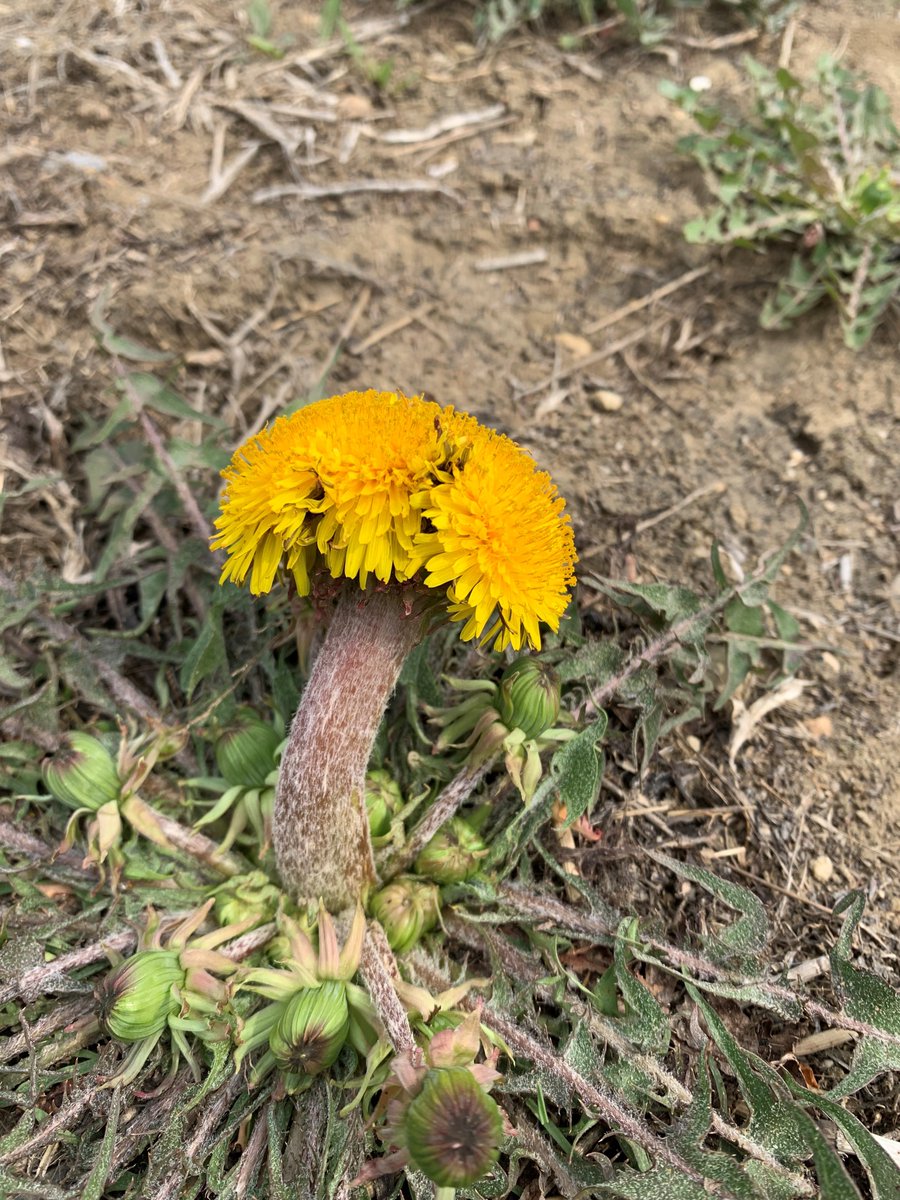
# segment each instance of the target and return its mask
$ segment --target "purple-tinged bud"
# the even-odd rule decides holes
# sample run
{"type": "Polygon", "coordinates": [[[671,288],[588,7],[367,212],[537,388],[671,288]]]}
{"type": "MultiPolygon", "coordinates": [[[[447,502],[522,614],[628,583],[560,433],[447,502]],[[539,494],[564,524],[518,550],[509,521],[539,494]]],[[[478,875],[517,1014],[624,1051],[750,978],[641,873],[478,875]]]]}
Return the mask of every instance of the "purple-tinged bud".
{"type": "Polygon", "coordinates": [[[482,1178],[497,1159],[503,1135],[503,1121],[497,1104],[479,1085],[469,1070],[463,1066],[429,1070],[419,1094],[409,1104],[403,1120],[403,1133],[411,1162],[439,1187],[464,1188],[482,1178]]]}
{"type": "Polygon", "coordinates": [[[130,1043],[157,1036],[163,1032],[169,1019],[180,1011],[182,1004],[178,991],[184,986],[185,973],[176,950],[146,949],[137,952],[111,971],[100,984],[96,992],[101,1023],[110,1035],[121,1041],[130,1043]]]}
{"type": "Polygon", "coordinates": [[[347,1038],[350,1022],[345,984],[339,981],[326,981],[316,988],[302,988],[288,1000],[270,1035],[269,1042],[270,1049],[278,1065],[284,1070],[303,1075],[317,1075],[335,1062],[347,1038]]]}
{"type": "Polygon", "coordinates": [[[67,735],[67,746],[45,761],[43,768],[44,782],[55,798],[74,809],[84,808],[96,811],[112,800],[119,800],[121,784],[113,758],[102,743],[91,735],[76,731],[67,735]]]}

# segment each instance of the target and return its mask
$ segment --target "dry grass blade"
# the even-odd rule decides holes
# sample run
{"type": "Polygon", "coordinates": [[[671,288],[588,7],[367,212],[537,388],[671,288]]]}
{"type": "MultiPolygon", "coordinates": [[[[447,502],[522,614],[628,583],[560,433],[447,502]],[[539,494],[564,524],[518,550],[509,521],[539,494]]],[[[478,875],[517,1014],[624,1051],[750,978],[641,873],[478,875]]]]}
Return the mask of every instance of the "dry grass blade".
{"type": "Polygon", "coordinates": [[[434,194],[443,196],[461,206],[464,202],[463,197],[457,192],[437,182],[416,179],[408,180],[361,179],[348,182],[325,185],[299,184],[277,186],[257,190],[252,197],[253,203],[260,204],[284,198],[296,198],[304,200],[313,200],[350,195],[371,193],[384,194],[434,194]]]}
{"type": "Polygon", "coordinates": [[[422,142],[428,142],[446,133],[496,120],[506,114],[506,105],[496,104],[484,109],[467,112],[453,113],[441,117],[421,129],[391,130],[377,136],[379,141],[395,145],[412,145],[422,142]]]}

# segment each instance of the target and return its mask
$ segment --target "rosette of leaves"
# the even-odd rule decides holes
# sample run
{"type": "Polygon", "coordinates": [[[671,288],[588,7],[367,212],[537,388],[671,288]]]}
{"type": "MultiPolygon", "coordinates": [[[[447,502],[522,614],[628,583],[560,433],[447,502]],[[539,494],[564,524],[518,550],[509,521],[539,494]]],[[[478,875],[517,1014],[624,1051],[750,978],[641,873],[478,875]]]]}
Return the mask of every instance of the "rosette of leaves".
{"type": "Polygon", "coordinates": [[[220,845],[220,851],[225,852],[235,843],[248,845],[260,859],[264,856],[271,842],[271,824],[283,731],[263,719],[251,709],[246,707],[238,710],[229,726],[220,734],[215,745],[216,762],[219,773],[218,777],[201,777],[188,781],[191,786],[220,793],[211,807],[195,824],[196,829],[210,825],[230,814],[228,827],[220,845]]]}
{"type": "Polygon", "coordinates": [[[100,1024],[106,1033],[131,1047],[122,1066],[107,1086],[132,1082],[165,1032],[170,1034],[174,1052],[170,1071],[174,1074],[181,1056],[186,1060],[196,1080],[200,1078],[201,1071],[187,1037],[193,1035],[205,1044],[229,1039],[231,1026],[223,1014],[228,992],[222,976],[229,976],[238,965],[215,948],[249,928],[246,920],[194,937],[215,902],[211,899],[167,932],[152,909],[135,954],[114,964],[95,990],[100,1024]]]}
{"type": "Polygon", "coordinates": [[[287,1091],[294,1092],[308,1086],[312,1079],[332,1066],[348,1042],[364,1059],[380,1040],[380,1022],[366,991],[351,982],[359,964],[366,923],[362,909],[358,907],[343,948],[339,948],[334,924],[329,914],[320,907],[317,928],[318,949],[296,921],[283,914],[279,915],[281,968],[258,967],[243,971],[236,988],[253,992],[271,1001],[243,1021],[238,1033],[235,1061],[238,1066],[248,1055],[262,1049],[250,1076],[254,1085],[274,1069],[280,1071],[287,1091]]]}
{"type": "Polygon", "coordinates": [[[485,762],[502,750],[507,771],[523,799],[530,800],[542,775],[541,753],[550,746],[574,737],[574,730],[555,724],[561,715],[560,682],[553,665],[535,656],[521,656],[507,666],[499,680],[447,678],[449,685],[466,697],[455,704],[441,708],[425,706],[431,720],[441,731],[434,745],[435,753],[449,753],[459,760],[474,765],[485,762]]]}

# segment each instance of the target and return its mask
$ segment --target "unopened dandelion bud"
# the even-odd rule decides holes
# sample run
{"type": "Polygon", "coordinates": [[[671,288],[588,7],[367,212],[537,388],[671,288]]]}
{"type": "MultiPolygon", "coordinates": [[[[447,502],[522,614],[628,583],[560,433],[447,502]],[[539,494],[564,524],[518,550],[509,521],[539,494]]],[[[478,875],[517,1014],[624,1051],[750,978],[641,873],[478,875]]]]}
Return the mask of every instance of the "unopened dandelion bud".
{"type": "Polygon", "coordinates": [[[96,737],[76,731],[67,735],[67,746],[44,762],[42,779],[55,798],[74,809],[85,808],[96,811],[108,802],[119,799],[121,784],[113,758],[102,743],[96,737]]]}
{"type": "Polygon", "coordinates": [[[241,923],[252,918],[257,925],[274,919],[282,894],[262,871],[253,871],[233,878],[216,890],[215,915],[218,925],[223,926],[241,923]]]}
{"type": "Polygon", "coordinates": [[[558,675],[551,665],[533,657],[522,657],[513,662],[504,672],[499,685],[499,711],[504,723],[509,730],[520,729],[528,739],[538,737],[554,725],[560,710],[560,683],[558,675]]]}
{"type": "Polygon", "coordinates": [[[403,797],[400,787],[387,771],[380,769],[372,769],[366,776],[365,800],[371,834],[375,837],[381,837],[389,832],[392,816],[403,805],[403,797]]]}
{"type": "Polygon", "coordinates": [[[462,882],[476,873],[480,862],[487,854],[488,850],[481,838],[463,818],[455,817],[431,839],[418,856],[415,863],[417,873],[426,876],[443,885],[462,882]]]}
{"type": "Polygon", "coordinates": [[[411,1162],[439,1187],[463,1188],[482,1178],[497,1159],[503,1135],[503,1122],[497,1103],[487,1095],[466,1067],[431,1069],[426,1076],[420,1093],[411,1102],[404,1117],[403,1131],[411,1162]]]}
{"type": "Polygon", "coordinates": [[[97,989],[100,1021],[108,1033],[122,1042],[135,1042],[161,1034],[170,1018],[180,1011],[182,1004],[178,991],[184,986],[185,973],[176,950],[146,949],[137,952],[107,975],[97,989]]]}
{"type": "Polygon", "coordinates": [[[284,1070],[306,1075],[316,1075],[331,1066],[337,1058],[348,1036],[350,1020],[345,984],[338,981],[325,981],[317,988],[302,988],[288,1000],[270,1035],[269,1047],[278,1065],[284,1070]]]}
{"type": "Polygon", "coordinates": [[[277,731],[250,709],[244,708],[238,712],[230,728],[218,739],[215,749],[216,761],[220,774],[230,786],[239,786],[250,789],[263,787],[273,768],[275,755],[281,740],[277,731]]]}
{"type": "Polygon", "coordinates": [[[416,943],[423,934],[433,928],[439,916],[440,906],[438,888],[432,884],[410,877],[404,877],[395,881],[374,895],[371,902],[371,913],[381,923],[392,949],[397,953],[402,954],[416,943]]]}

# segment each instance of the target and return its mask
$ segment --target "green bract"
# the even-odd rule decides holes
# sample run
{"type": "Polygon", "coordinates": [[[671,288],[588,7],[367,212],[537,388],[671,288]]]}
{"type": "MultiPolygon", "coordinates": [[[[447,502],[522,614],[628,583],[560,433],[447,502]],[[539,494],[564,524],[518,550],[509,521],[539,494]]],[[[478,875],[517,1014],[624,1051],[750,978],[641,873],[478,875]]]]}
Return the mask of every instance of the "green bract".
{"type": "Polygon", "coordinates": [[[281,738],[275,729],[260,718],[253,710],[244,708],[239,711],[232,726],[219,739],[215,748],[216,762],[221,775],[229,785],[247,788],[262,788],[275,764],[275,757],[281,738]]]}
{"type": "Polygon", "coordinates": [[[389,832],[393,814],[404,804],[400,787],[387,771],[380,769],[374,769],[369,771],[366,777],[366,785],[365,800],[371,833],[373,837],[381,837],[389,832]]]}
{"type": "Polygon", "coordinates": [[[215,915],[218,922],[223,925],[252,920],[255,925],[274,919],[281,897],[280,891],[262,871],[253,871],[232,878],[215,890],[215,915]]]}

